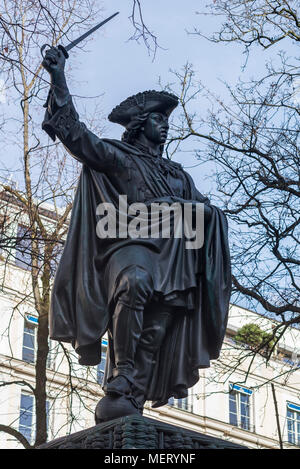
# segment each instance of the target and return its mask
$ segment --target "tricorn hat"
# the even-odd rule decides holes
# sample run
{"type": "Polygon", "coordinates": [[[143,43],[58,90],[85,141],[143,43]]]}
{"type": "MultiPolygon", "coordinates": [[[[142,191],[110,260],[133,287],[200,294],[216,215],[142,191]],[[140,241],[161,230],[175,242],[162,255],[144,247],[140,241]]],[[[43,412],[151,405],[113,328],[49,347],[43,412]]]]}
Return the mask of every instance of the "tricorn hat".
{"type": "Polygon", "coordinates": [[[140,114],[148,112],[161,112],[169,116],[178,104],[178,97],[165,91],[159,91],[151,90],[142,92],[128,98],[122,102],[112,110],[108,117],[110,121],[127,127],[132,118],[140,114]]]}

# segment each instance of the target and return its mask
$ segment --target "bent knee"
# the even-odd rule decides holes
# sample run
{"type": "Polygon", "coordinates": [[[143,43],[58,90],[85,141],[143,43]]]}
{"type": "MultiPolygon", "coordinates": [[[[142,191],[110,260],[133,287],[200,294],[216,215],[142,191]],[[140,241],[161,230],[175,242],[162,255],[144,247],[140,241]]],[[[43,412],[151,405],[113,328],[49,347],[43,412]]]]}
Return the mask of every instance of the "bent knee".
{"type": "Polygon", "coordinates": [[[123,270],[120,275],[118,279],[117,285],[114,296],[116,302],[120,300],[129,306],[134,307],[140,305],[144,305],[148,302],[151,297],[153,290],[153,283],[151,275],[142,267],[134,265],[123,270]]]}

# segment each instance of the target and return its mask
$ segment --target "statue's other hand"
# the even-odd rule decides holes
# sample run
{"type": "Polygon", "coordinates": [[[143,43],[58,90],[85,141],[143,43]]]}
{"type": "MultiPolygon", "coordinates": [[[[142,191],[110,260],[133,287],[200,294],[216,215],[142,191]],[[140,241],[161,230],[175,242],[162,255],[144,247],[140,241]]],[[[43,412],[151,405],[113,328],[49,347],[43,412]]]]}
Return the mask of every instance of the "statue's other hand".
{"type": "Polygon", "coordinates": [[[48,72],[51,76],[57,74],[55,73],[64,72],[65,64],[66,59],[62,51],[56,47],[52,47],[46,51],[42,65],[48,72]]]}

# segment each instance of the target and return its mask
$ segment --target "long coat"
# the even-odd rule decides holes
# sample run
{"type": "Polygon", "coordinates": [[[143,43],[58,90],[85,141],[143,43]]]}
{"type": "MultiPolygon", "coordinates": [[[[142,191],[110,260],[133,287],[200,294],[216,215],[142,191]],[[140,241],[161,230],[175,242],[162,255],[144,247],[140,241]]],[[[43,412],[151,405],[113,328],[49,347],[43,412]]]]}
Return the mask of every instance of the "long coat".
{"type": "MultiPolygon", "coordinates": [[[[148,400],[154,401],[153,407],[163,405],[172,396],[179,398],[187,396],[187,390],[199,380],[198,368],[210,367],[210,360],[218,358],[226,330],[231,284],[230,258],[228,245],[227,222],[225,216],[221,210],[211,205],[212,213],[210,221],[205,228],[204,246],[199,249],[185,249],[184,238],[155,239],[151,238],[101,239],[96,235],[97,218],[97,206],[101,203],[111,203],[117,210],[120,193],[128,196],[128,203],[162,201],[183,204],[187,202],[209,204],[208,200],[199,193],[190,177],[179,164],[153,155],[148,149],[138,145],[130,145],[116,140],[100,139],[88,130],[80,121],[69,96],[60,104],[50,92],[43,128],[53,139],[57,136],[73,156],[84,164],[82,170],[74,202],[68,235],[53,285],[50,315],[50,335],[53,340],[71,342],[79,356],[79,364],[94,365],[101,361],[101,338],[108,329],[111,316],[110,308],[112,292],[108,291],[104,276],[105,267],[113,253],[128,246],[137,245],[144,247],[147,252],[148,266],[153,274],[155,294],[161,300],[183,295],[187,310],[176,317],[160,350],[147,396],[148,400]]],[[[106,373],[106,378],[110,376],[113,365],[113,344],[110,343],[106,373]]]]}

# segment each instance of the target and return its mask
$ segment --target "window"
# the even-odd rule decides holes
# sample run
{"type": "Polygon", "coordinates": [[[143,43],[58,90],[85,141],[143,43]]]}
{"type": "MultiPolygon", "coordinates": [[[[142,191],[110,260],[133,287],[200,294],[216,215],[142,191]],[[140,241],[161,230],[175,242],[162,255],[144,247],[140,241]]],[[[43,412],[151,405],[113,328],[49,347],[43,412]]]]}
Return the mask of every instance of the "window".
{"type": "MultiPolygon", "coordinates": [[[[33,396],[25,393],[21,393],[20,411],[19,424],[19,430],[27,440],[31,444],[34,437],[35,418],[35,404],[33,396]]],[[[50,406],[48,401],[46,401],[46,417],[47,431],[49,427],[50,406]]]]}
{"type": "Polygon", "coordinates": [[[106,363],[106,355],[107,345],[107,341],[106,339],[102,339],[102,347],[101,358],[101,362],[97,367],[97,383],[101,385],[102,385],[103,381],[106,363]]]}
{"type": "Polygon", "coordinates": [[[48,339],[48,342],[49,350],[47,358],[46,367],[53,370],[55,369],[55,363],[57,355],[58,355],[59,345],[58,343],[48,339]]]}
{"type": "Polygon", "coordinates": [[[22,360],[23,360],[29,363],[34,363],[35,359],[35,332],[36,326],[32,323],[25,319],[24,324],[23,342],[22,355],[22,360]]]}
{"type": "Polygon", "coordinates": [[[19,426],[19,430],[28,441],[30,444],[32,440],[33,422],[34,404],[34,400],[33,396],[21,393],[20,413],[19,426]]]}
{"type": "Polygon", "coordinates": [[[287,403],[287,424],[288,442],[292,444],[299,445],[300,447],[300,406],[291,403],[287,403]]]}
{"type": "Polygon", "coordinates": [[[15,260],[15,264],[20,267],[27,270],[31,270],[31,243],[30,232],[28,227],[22,225],[18,225],[17,238],[15,260]]]}
{"type": "MultiPolygon", "coordinates": [[[[24,324],[23,343],[22,356],[22,360],[23,360],[29,363],[34,363],[35,361],[36,329],[37,324],[38,326],[38,318],[35,316],[30,314],[26,314],[24,324]]],[[[56,354],[57,356],[58,345],[53,345],[51,340],[48,340],[49,350],[46,363],[46,367],[49,368],[54,369],[56,354]]]]}
{"type": "Polygon", "coordinates": [[[101,363],[97,365],[97,382],[98,384],[102,385],[104,376],[106,361],[106,351],[102,351],[101,356],[101,363]]]}
{"type": "Polygon", "coordinates": [[[293,367],[300,367],[300,356],[299,352],[300,352],[297,348],[293,353],[282,349],[279,349],[278,351],[278,355],[277,357],[288,365],[292,366],[293,367]]]}
{"type": "Polygon", "coordinates": [[[174,397],[170,397],[168,401],[168,405],[175,407],[179,409],[187,411],[191,411],[190,406],[188,401],[188,397],[184,398],[176,399],[174,397]]]}
{"type": "Polygon", "coordinates": [[[229,421],[231,425],[237,426],[246,430],[250,430],[250,398],[252,391],[248,389],[234,384],[230,384],[229,401],[229,421]]]}

